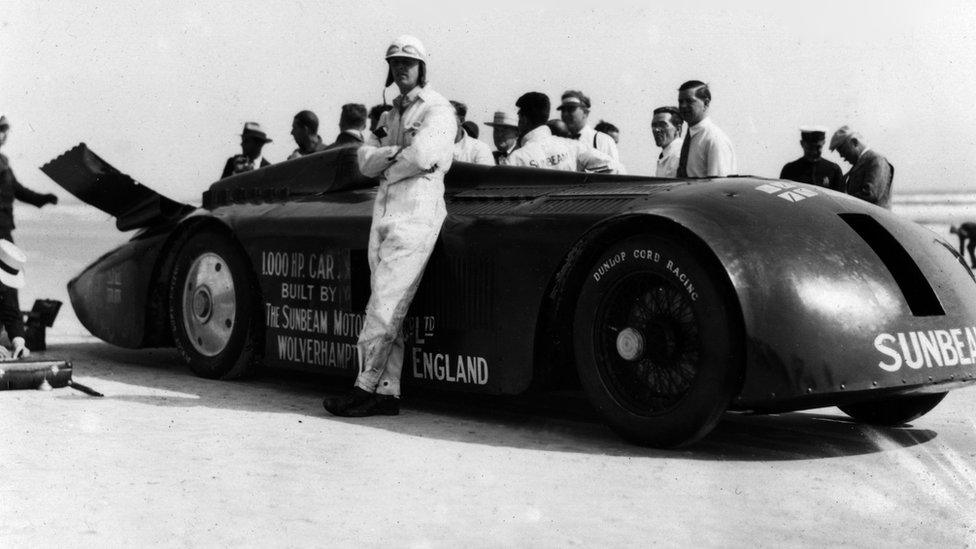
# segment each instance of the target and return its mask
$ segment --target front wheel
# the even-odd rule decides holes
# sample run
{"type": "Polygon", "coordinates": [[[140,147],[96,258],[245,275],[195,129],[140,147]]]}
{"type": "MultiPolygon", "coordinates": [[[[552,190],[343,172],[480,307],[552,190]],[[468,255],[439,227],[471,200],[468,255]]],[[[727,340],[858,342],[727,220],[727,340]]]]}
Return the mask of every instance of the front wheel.
{"type": "Polygon", "coordinates": [[[643,445],[670,447],[686,445],[702,437],[714,427],[740,387],[743,369],[741,316],[729,285],[718,265],[691,240],[675,233],[635,235],[612,244],[590,267],[580,293],[574,317],[574,349],[580,381],[592,403],[612,427],[625,438],[643,445]]]}
{"type": "Polygon", "coordinates": [[[176,347],[193,372],[199,376],[212,379],[229,379],[244,376],[255,357],[255,344],[258,328],[255,312],[255,290],[250,278],[250,267],[243,254],[227,236],[213,231],[201,231],[190,239],[179,252],[170,284],[170,325],[176,347]]]}
{"type": "Polygon", "coordinates": [[[933,393],[927,394],[899,396],[842,406],[838,406],[840,410],[858,422],[882,426],[897,426],[911,421],[918,418],[932,410],[943,400],[947,393],[933,393]]]}

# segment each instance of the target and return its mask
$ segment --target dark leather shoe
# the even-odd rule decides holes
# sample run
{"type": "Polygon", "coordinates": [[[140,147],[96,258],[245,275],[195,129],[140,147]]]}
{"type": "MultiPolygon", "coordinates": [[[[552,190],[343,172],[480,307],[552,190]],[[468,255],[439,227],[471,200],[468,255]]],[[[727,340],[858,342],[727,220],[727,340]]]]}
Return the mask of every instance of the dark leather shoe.
{"type": "Polygon", "coordinates": [[[344,413],[345,417],[364,417],[378,415],[399,415],[399,398],[392,395],[385,395],[372,393],[368,400],[358,405],[347,408],[344,413]]]}
{"type": "Polygon", "coordinates": [[[342,395],[327,397],[323,400],[323,407],[332,414],[338,416],[345,416],[348,409],[360,406],[370,400],[374,393],[369,392],[357,387],[353,387],[350,391],[342,395]]]}

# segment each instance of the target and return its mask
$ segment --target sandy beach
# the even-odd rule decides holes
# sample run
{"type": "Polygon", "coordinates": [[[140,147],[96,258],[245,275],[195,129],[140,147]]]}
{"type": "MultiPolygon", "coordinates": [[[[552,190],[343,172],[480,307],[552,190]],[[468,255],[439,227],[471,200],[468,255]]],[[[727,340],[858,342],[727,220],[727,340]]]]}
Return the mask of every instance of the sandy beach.
{"type": "Polygon", "coordinates": [[[0,540],[7,547],[94,547],[137,546],[198,547],[339,546],[474,547],[709,546],[964,546],[976,543],[976,417],[973,388],[952,392],[936,410],[907,427],[876,430],[851,423],[835,409],[767,416],[728,415],[703,442],[681,451],[658,451],[627,445],[600,423],[580,398],[568,393],[537,402],[413,395],[399,418],[334,419],[319,408],[322,395],[343,387],[305,376],[262,377],[245,382],[219,382],[193,378],[170,351],[123,351],[101,343],[54,345],[47,356],[71,356],[78,368],[76,378],[107,395],[99,400],[68,389],[0,393],[0,428],[7,438],[0,453],[7,474],[0,496],[0,540]]]}
{"type": "Polygon", "coordinates": [[[706,440],[680,451],[658,451],[627,445],[602,424],[579,394],[555,394],[537,402],[523,399],[470,399],[427,393],[411,395],[400,418],[335,419],[321,410],[322,395],[342,390],[346,384],[309,375],[275,374],[239,382],[209,381],[192,376],[173,350],[122,350],[90,338],[71,310],[63,284],[91,261],[127,237],[113,230],[113,220],[89,207],[71,205],[39,211],[20,206],[16,239],[29,253],[29,287],[21,294],[24,309],[38,296],[66,301],[49,339],[52,348],[39,356],[72,359],[76,379],[106,394],[99,400],[71,390],[0,392],[0,428],[7,439],[0,452],[7,479],[0,491],[0,545],[11,547],[202,546],[373,546],[394,544],[411,547],[498,546],[823,546],[972,546],[976,541],[976,389],[953,391],[935,411],[905,427],[879,430],[850,423],[836,408],[770,416],[729,414],[706,440]]]}

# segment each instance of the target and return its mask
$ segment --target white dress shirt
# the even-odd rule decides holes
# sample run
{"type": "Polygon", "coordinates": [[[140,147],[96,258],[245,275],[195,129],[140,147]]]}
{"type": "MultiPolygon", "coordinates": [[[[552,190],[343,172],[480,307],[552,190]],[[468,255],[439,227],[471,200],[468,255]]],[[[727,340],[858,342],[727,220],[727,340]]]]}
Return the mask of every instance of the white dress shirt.
{"type": "Polygon", "coordinates": [[[672,178],[676,177],[680,159],[680,153],[683,142],[683,138],[679,136],[662,149],[661,153],[657,161],[656,173],[656,177],[672,178]]]}
{"type": "Polygon", "coordinates": [[[619,159],[618,146],[611,136],[605,133],[596,131],[591,125],[585,125],[580,131],[579,136],[576,140],[582,145],[588,148],[594,148],[612,159],[617,168],[617,173],[626,173],[619,159]]]}
{"type": "Polygon", "coordinates": [[[689,129],[688,134],[685,139],[691,139],[686,167],[688,177],[705,177],[733,175],[737,173],[737,166],[735,153],[731,141],[723,131],[707,117],[689,129]]]}

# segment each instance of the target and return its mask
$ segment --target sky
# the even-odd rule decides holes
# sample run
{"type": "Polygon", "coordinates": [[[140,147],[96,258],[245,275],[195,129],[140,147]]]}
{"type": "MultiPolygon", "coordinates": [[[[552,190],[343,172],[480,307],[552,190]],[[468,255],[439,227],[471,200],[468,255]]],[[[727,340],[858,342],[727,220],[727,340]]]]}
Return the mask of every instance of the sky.
{"type": "MultiPolygon", "coordinates": [[[[219,177],[226,158],[237,153],[244,121],[259,121],[274,140],[263,152],[271,162],[283,161],[296,146],[289,134],[292,116],[303,108],[317,112],[324,141],[335,139],[340,105],[351,102],[373,105],[382,101],[386,46],[399,34],[414,34],[424,42],[430,54],[429,79],[434,90],[469,105],[468,118],[482,124],[497,110],[515,111],[514,101],[527,90],[547,93],[555,105],[565,89],[581,89],[593,99],[590,121],[608,120],[621,128],[620,156],[630,173],[652,174],[658,152],[650,133],[651,110],[677,102],[677,86],[691,78],[709,82],[713,97],[710,116],[734,141],[740,173],[777,177],[783,164],[800,156],[798,126],[850,124],[895,166],[894,194],[974,190],[970,181],[976,173],[976,103],[969,96],[976,87],[976,3],[967,1],[811,2],[738,1],[630,2],[437,2],[209,1],[143,0],[135,2],[0,0],[0,110],[12,123],[12,133],[3,149],[21,182],[37,190],[67,196],[37,168],[81,141],[117,168],[169,197],[199,203],[200,193],[219,177]]],[[[825,151],[825,157],[849,168],[836,154],[825,151]]],[[[482,126],[481,138],[490,143],[490,129],[482,126]]]]}

